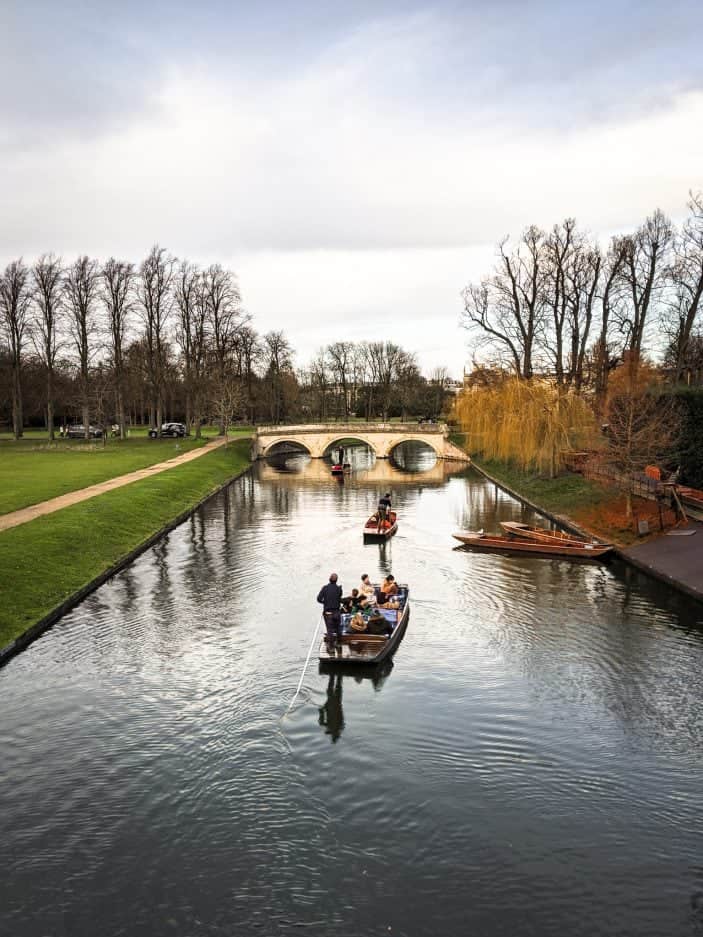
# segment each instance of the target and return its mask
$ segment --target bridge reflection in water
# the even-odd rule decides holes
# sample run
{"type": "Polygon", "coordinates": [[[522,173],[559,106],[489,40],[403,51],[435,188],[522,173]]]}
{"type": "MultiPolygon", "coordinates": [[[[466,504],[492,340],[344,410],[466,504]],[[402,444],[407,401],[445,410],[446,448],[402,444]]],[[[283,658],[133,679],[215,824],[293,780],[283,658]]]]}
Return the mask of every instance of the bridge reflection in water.
{"type": "Polygon", "coordinates": [[[351,473],[343,477],[331,476],[331,457],[337,458],[336,449],[325,459],[314,459],[302,451],[279,451],[260,462],[260,477],[262,481],[275,479],[279,485],[288,475],[295,486],[308,485],[318,487],[321,481],[353,487],[381,488],[391,484],[395,487],[406,485],[443,485],[448,478],[466,471],[466,463],[437,459],[433,451],[417,443],[411,442],[399,445],[390,459],[375,459],[371,450],[365,446],[346,447],[344,459],[352,465],[351,473]]]}

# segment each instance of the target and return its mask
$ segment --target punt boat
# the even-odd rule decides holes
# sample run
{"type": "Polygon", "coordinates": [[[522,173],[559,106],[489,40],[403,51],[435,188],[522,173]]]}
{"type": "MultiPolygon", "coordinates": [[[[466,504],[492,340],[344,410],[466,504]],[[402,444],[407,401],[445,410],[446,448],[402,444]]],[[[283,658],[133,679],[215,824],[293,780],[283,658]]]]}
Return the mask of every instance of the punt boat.
{"type": "Polygon", "coordinates": [[[601,557],[612,550],[612,546],[608,544],[588,543],[580,543],[576,545],[559,542],[540,542],[533,540],[523,539],[513,536],[509,537],[479,532],[470,531],[453,534],[454,538],[460,541],[463,545],[472,549],[487,552],[495,552],[518,553],[539,556],[559,556],[563,557],[593,559],[601,557]]]}
{"type": "Polygon", "coordinates": [[[589,544],[599,546],[606,545],[594,539],[590,540],[580,536],[559,530],[548,530],[544,528],[511,521],[506,521],[499,524],[508,536],[531,540],[543,543],[554,543],[575,546],[582,546],[589,544]]]}
{"type": "Polygon", "coordinates": [[[369,517],[364,526],[363,531],[363,537],[365,541],[380,541],[388,539],[397,531],[398,525],[396,512],[390,511],[385,525],[379,530],[377,515],[375,513],[369,517]]]}
{"type": "Polygon", "coordinates": [[[390,636],[359,633],[351,630],[350,625],[353,614],[342,613],[342,639],[335,649],[329,650],[325,639],[326,631],[323,620],[321,639],[319,647],[319,660],[321,664],[332,665],[373,665],[389,659],[393,655],[403,638],[408,622],[410,608],[409,603],[409,589],[407,584],[398,583],[399,591],[395,597],[398,601],[399,609],[378,608],[392,629],[390,636]]]}
{"type": "Polygon", "coordinates": [[[338,476],[351,473],[352,467],[350,463],[345,463],[341,464],[337,463],[332,466],[331,473],[334,476],[338,476]]]}

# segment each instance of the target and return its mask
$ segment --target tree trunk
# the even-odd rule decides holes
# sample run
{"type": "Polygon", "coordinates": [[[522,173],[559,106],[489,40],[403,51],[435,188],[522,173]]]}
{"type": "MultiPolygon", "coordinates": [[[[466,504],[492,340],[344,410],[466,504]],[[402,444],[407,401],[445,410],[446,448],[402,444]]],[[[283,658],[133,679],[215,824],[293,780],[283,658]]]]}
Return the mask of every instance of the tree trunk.
{"type": "Polygon", "coordinates": [[[14,438],[17,440],[23,436],[23,412],[22,397],[19,362],[13,362],[13,369],[12,405],[13,423],[13,428],[14,438]]]}
{"type": "Polygon", "coordinates": [[[84,439],[90,439],[89,427],[90,423],[89,408],[88,403],[84,400],[82,404],[82,418],[84,429],[84,439]]]}
{"type": "Polygon", "coordinates": [[[123,393],[121,386],[118,385],[117,394],[117,414],[119,426],[119,433],[120,439],[124,441],[126,438],[126,418],[123,393]]]}
{"type": "Polygon", "coordinates": [[[54,423],[53,385],[53,375],[52,368],[49,366],[47,374],[47,426],[49,442],[53,442],[55,438],[54,423]]]}

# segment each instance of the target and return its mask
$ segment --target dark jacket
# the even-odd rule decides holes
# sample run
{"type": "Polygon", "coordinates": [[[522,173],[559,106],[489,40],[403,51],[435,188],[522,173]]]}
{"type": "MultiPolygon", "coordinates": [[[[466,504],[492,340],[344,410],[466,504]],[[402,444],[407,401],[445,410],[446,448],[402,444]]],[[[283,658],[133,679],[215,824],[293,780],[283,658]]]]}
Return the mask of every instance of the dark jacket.
{"type": "Polygon", "coordinates": [[[323,604],[323,611],[339,611],[342,597],[342,587],[336,583],[328,582],[320,591],[317,597],[317,601],[323,604]]]}

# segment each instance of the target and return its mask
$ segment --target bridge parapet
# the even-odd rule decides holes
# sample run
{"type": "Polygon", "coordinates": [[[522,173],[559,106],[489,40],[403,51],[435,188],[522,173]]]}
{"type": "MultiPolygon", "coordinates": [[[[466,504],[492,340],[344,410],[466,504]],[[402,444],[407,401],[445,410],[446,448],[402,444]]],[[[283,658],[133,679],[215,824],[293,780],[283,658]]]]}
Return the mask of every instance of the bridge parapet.
{"type": "Polygon", "coordinates": [[[257,435],[274,435],[308,433],[334,433],[339,439],[345,436],[359,438],[359,434],[376,433],[396,433],[401,432],[438,434],[448,436],[449,429],[446,423],[433,423],[423,422],[405,423],[383,422],[365,422],[361,423],[287,424],[260,426],[256,429],[257,435]]]}

